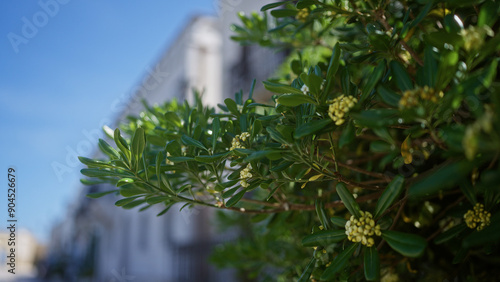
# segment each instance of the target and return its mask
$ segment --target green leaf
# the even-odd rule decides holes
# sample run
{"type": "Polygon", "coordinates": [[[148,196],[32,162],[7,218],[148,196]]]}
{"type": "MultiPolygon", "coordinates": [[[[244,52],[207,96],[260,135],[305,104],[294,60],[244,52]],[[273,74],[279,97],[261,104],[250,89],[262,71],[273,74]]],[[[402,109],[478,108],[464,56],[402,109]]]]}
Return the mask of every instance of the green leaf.
{"type": "Polygon", "coordinates": [[[451,163],[444,164],[437,168],[432,170],[421,179],[413,184],[409,189],[408,195],[411,197],[426,197],[437,193],[440,191],[454,187],[463,180],[473,168],[473,164],[466,161],[451,163]]]}
{"type": "MultiPolygon", "coordinates": [[[[458,67],[459,57],[458,52],[452,51],[444,53],[440,58],[440,61],[438,69],[438,74],[436,80],[436,89],[439,90],[444,89],[448,84],[456,75],[456,71],[458,67]]],[[[456,46],[456,44],[452,44],[452,46],[456,46]]],[[[485,53],[480,53],[483,54],[485,53]]]]}
{"type": "Polygon", "coordinates": [[[245,159],[246,162],[249,162],[262,159],[262,158],[266,157],[271,160],[276,160],[281,158],[281,151],[279,150],[262,150],[260,151],[256,151],[252,153],[247,157],[245,159]]]}
{"type": "Polygon", "coordinates": [[[102,197],[109,194],[117,192],[119,190],[112,190],[110,191],[100,192],[94,193],[90,193],[86,195],[87,197],[95,199],[102,197]]]}
{"type": "Polygon", "coordinates": [[[139,197],[142,197],[140,196],[132,196],[134,197],[130,197],[122,199],[121,199],[115,202],[115,206],[123,206],[129,203],[130,203],[135,200],[139,197]]]}
{"type": "Polygon", "coordinates": [[[381,140],[375,140],[370,143],[370,151],[374,153],[383,153],[392,151],[391,146],[392,148],[391,144],[381,140]]]}
{"type": "Polygon", "coordinates": [[[296,15],[297,14],[297,10],[293,9],[278,9],[271,11],[271,15],[277,18],[288,17],[292,17],[296,15]]]}
{"type": "Polygon", "coordinates": [[[148,204],[144,206],[139,209],[139,212],[145,211],[146,210],[153,206],[153,205],[148,204]]]}
{"type": "Polygon", "coordinates": [[[368,80],[364,87],[363,88],[361,97],[359,103],[361,103],[368,97],[379,81],[382,77],[385,71],[385,62],[381,61],[373,71],[370,75],[368,80]]]}
{"type": "Polygon", "coordinates": [[[306,247],[321,246],[325,246],[325,247],[334,243],[337,243],[347,238],[345,229],[337,230],[323,230],[316,232],[313,234],[308,235],[302,239],[302,245],[306,247]]]}
{"type": "Polygon", "coordinates": [[[130,159],[131,155],[131,153],[129,149],[129,147],[125,139],[121,136],[120,131],[117,127],[114,132],[114,139],[115,143],[119,149],[126,157],[130,159]]]}
{"type": "Polygon", "coordinates": [[[309,122],[305,123],[297,128],[294,133],[294,137],[295,139],[299,139],[305,136],[307,136],[317,132],[321,130],[327,126],[333,123],[333,121],[329,118],[325,118],[327,119],[316,120],[309,122]]]}
{"type": "Polygon", "coordinates": [[[192,157],[168,157],[168,160],[174,163],[185,162],[189,161],[193,161],[196,159],[192,157]]]}
{"type": "Polygon", "coordinates": [[[228,207],[232,207],[233,206],[241,200],[243,196],[246,192],[246,190],[243,190],[239,192],[230,199],[227,201],[225,205],[228,207]]]}
{"type": "Polygon", "coordinates": [[[266,198],[266,201],[269,201],[273,195],[274,195],[277,190],[277,189],[281,187],[281,185],[275,185],[275,187],[270,190],[270,191],[266,198]]]}
{"type": "Polygon", "coordinates": [[[182,141],[185,145],[192,146],[202,149],[206,151],[208,151],[208,150],[201,142],[190,137],[186,135],[183,135],[181,138],[182,141]]]}
{"type": "Polygon", "coordinates": [[[382,230],[382,238],[396,251],[405,256],[410,257],[418,257],[422,255],[427,245],[427,241],[422,237],[414,234],[404,233],[396,231],[386,230],[382,230]]]}
{"type": "Polygon", "coordinates": [[[230,152],[225,152],[212,155],[200,155],[195,157],[194,159],[199,162],[208,163],[212,163],[217,162],[221,160],[225,157],[232,153],[229,151],[230,152]]]}
{"type": "Polygon", "coordinates": [[[213,119],[212,124],[212,150],[215,151],[215,149],[217,142],[218,137],[221,132],[220,122],[220,118],[218,117],[217,117],[213,119]]]}
{"type": "Polygon", "coordinates": [[[315,1],[311,0],[301,0],[297,2],[296,7],[297,9],[301,9],[310,7],[312,5],[316,4],[315,1]]]}
{"type": "Polygon", "coordinates": [[[156,197],[151,197],[147,199],[146,198],[146,203],[150,204],[151,205],[157,204],[163,202],[167,202],[171,201],[171,197],[167,196],[154,196],[156,197]]]}
{"type": "Polygon", "coordinates": [[[281,93],[279,94],[286,93],[299,94],[303,95],[302,91],[301,90],[291,86],[267,81],[263,81],[263,83],[266,89],[274,93],[281,93]]]}
{"type": "Polygon", "coordinates": [[[269,127],[266,128],[266,130],[269,134],[270,137],[274,140],[282,144],[289,144],[289,142],[282,136],[280,132],[279,132],[274,128],[269,126],[269,127]]]}
{"type": "Polygon", "coordinates": [[[375,132],[375,134],[387,142],[391,144],[395,144],[395,142],[390,133],[387,127],[376,127],[371,129],[375,132]]]}
{"type": "Polygon", "coordinates": [[[375,127],[383,127],[396,124],[398,119],[399,111],[395,109],[390,109],[384,108],[386,109],[372,109],[363,111],[359,113],[350,113],[350,116],[355,120],[355,124],[358,125],[372,128],[375,127]]]}
{"type": "Polygon", "coordinates": [[[264,11],[281,6],[291,1],[281,1],[279,2],[272,3],[262,6],[262,7],[260,11],[264,11]]]}
{"type": "Polygon", "coordinates": [[[145,133],[143,128],[139,127],[140,128],[137,128],[132,139],[132,144],[131,149],[132,155],[135,159],[137,163],[138,163],[141,158],[143,152],[145,147],[145,133]]]}
{"type": "Polygon", "coordinates": [[[84,175],[90,177],[104,177],[108,176],[115,177],[128,177],[133,176],[133,174],[125,172],[120,172],[102,169],[90,168],[86,169],[82,169],[80,172],[84,175]]]}
{"type": "Polygon", "coordinates": [[[138,187],[122,186],[119,191],[120,191],[120,195],[124,196],[125,197],[130,197],[138,195],[142,195],[148,192],[138,187]]]}
{"type": "Polygon", "coordinates": [[[168,123],[170,123],[176,127],[182,127],[182,123],[181,120],[177,114],[178,113],[172,112],[166,112],[164,115],[165,118],[168,123]]]}
{"type": "Polygon", "coordinates": [[[476,196],[475,193],[474,188],[469,181],[461,181],[459,185],[460,189],[462,192],[472,204],[476,204],[477,202],[476,196]]]}
{"type": "Polygon", "coordinates": [[[332,53],[331,57],[327,71],[327,78],[332,79],[335,75],[339,67],[340,63],[340,59],[341,51],[339,43],[337,42],[334,47],[332,53]]]}
{"type": "Polygon", "coordinates": [[[345,207],[348,209],[351,214],[358,218],[360,218],[361,217],[360,208],[358,204],[355,200],[353,196],[348,190],[343,183],[338,183],[336,187],[336,190],[345,207]]]}
{"type": "Polygon", "coordinates": [[[174,205],[170,205],[168,206],[163,210],[159,213],[156,215],[159,216],[164,215],[167,211],[168,213],[168,210],[174,205]]]}
{"type": "Polygon", "coordinates": [[[446,45],[448,44],[456,46],[460,46],[463,39],[462,38],[459,34],[455,33],[450,33],[444,30],[438,30],[440,31],[424,34],[423,36],[424,40],[430,45],[442,50],[446,50],[446,45]]]}
{"type": "Polygon", "coordinates": [[[334,225],[340,227],[345,228],[345,226],[347,222],[347,220],[343,218],[339,217],[331,217],[330,220],[334,225]]]}
{"type": "Polygon", "coordinates": [[[233,114],[237,116],[239,116],[241,114],[238,109],[237,104],[235,101],[229,98],[226,98],[224,101],[225,104],[229,111],[233,114]]]}
{"type": "Polygon", "coordinates": [[[185,184],[183,185],[175,191],[175,194],[178,195],[186,190],[191,189],[192,187],[192,185],[190,184],[185,184]]]}
{"type": "Polygon", "coordinates": [[[279,96],[277,100],[278,103],[286,106],[290,106],[292,107],[307,103],[312,104],[316,104],[316,101],[309,96],[301,93],[302,94],[284,94],[279,96]]]}
{"type": "Polygon", "coordinates": [[[381,98],[383,102],[384,102],[389,105],[394,107],[398,107],[399,106],[399,102],[401,98],[401,95],[399,95],[395,92],[389,89],[382,85],[377,86],[377,92],[381,98]]]}
{"type": "Polygon", "coordinates": [[[239,188],[239,186],[237,187],[235,187],[228,190],[223,193],[222,196],[224,198],[228,198],[234,194],[239,188]]]}
{"type": "Polygon", "coordinates": [[[372,247],[368,248],[365,248],[364,257],[364,271],[365,277],[367,281],[375,281],[379,279],[380,273],[380,261],[378,253],[376,247],[372,247]]]}
{"type": "Polygon", "coordinates": [[[342,132],[339,139],[339,147],[340,149],[354,140],[355,136],[355,128],[352,122],[349,122],[345,129],[342,132]]]}
{"type": "Polygon", "coordinates": [[[321,276],[321,280],[325,280],[332,281],[336,273],[343,269],[345,265],[353,254],[356,249],[358,246],[358,244],[351,244],[350,246],[345,249],[338,255],[334,258],[330,266],[325,270],[321,276]]]}
{"type": "Polygon", "coordinates": [[[402,64],[396,61],[391,61],[390,63],[390,67],[393,75],[400,90],[404,92],[404,91],[413,89],[413,84],[410,78],[410,77],[404,68],[402,64]]]}
{"type": "Polygon", "coordinates": [[[145,203],[146,200],[144,199],[139,200],[133,201],[129,203],[122,206],[123,209],[131,209],[140,205],[144,203],[145,203]]]}
{"type": "Polygon", "coordinates": [[[324,209],[324,205],[322,201],[318,199],[316,199],[315,203],[315,207],[317,215],[323,227],[327,230],[331,229],[331,224],[326,215],[326,213],[324,209]]]}
{"type": "MultiPolygon", "coordinates": [[[[253,99],[253,95],[256,83],[256,79],[253,79],[251,86],[249,91],[248,100],[252,100],[253,99]]],[[[248,103],[248,102],[252,102],[251,101],[247,101],[248,104],[248,105],[251,104],[253,103],[248,103]]]]}
{"type": "Polygon", "coordinates": [[[247,132],[248,130],[248,124],[247,119],[248,121],[248,116],[247,114],[243,114],[239,117],[239,121],[241,132],[247,132]]]}
{"type": "Polygon", "coordinates": [[[114,134],[114,132],[109,126],[105,125],[103,125],[102,128],[103,132],[105,133],[107,137],[112,139],[114,134]]]}
{"type": "MultiPolygon", "coordinates": [[[[323,78],[319,76],[314,73],[306,74],[308,73],[301,73],[300,78],[305,84],[308,87],[311,94],[316,97],[318,96],[321,90],[321,86],[323,82],[323,78]]],[[[318,69],[318,67],[315,68],[318,69]]]]}
{"type": "Polygon", "coordinates": [[[494,24],[498,16],[500,7],[500,3],[492,1],[486,1],[482,6],[480,12],[479,11],[478,24],[477,22],[478,27],[487,26],[492,27],[494,24]]]}
{"type": "Polygon", "coordinates": [[[410,24],[409,28],[412,28],[417,26],[425,17],[429,12],[431,9],[433,5],[433,1],[428,1],[428,2],[418,15],[410,24]]]}
{"type": "Polygon", "coordinates": [[[169,156],[178,157],[182,155],[182,147],[180,143],[176,140],[171,140],[173,141],[168,142],[165,148],[165,150],[171,155],[169,156]]]}
{"type": "Polygon", "coordinates": [[[81,161],[80,162],[88,166],[89,167],[93,167],[110,168],[114,168],[116,167],[111,164],[97,160],[90,159],[85,157],[80,156],[77,158],[81,161]]]}
{"type": "Polygon", "coordinates": [[[123,178],[119,180],[116,185],[118,187],[122,186],[126,184],[129,184],[134,183],[134,179],[130,178],[123,178]]]}
{"type": "Polygon", "coordinates": [[[423,70],[423,85],[426,85],[432,88],[435,87],[438,68],[436,59],[434,57],[434,53],[431,46],[427,46],[425,50],[424,59],[424,65],[422,69],[420,70],[423,70]]]}
{"type": "Polygon", "coordinates": [[[158,179],[159,186],[163,189],[169,187],[170,189],[169,184],[168,181],[164,181],[167,182],[164,184],[163,181],[162,182],[161,164],[163,161],[164,157],[163,152],[159,152],[157,155],[155,165],[155,169],[156,175],[158,179]],[[168,186],[165,185],[166,184],[168,184],[168,186]],[[163,187],[164,185],[165,187],[163,187]]]}
{"type": "Polygon", "coordinates": [[[119,159],[120,157],[119,153],[105,141],[103,139],[99,139],[98,145],[102,152],[109,156],[112,159],[119,159]]]}
{"type": "Polygon", "coordinates": [[[316,261],[316,258],[313,256],[308,264],[302,273],[297,282],[305,282],[309,281],[309,279],[314,269],[316,261]]]}
{"type": "Polygon", "coordinates": [[[377,203],[375,210],[374,218],[377,218],[383,214],[393,203],[399,196],[403,190],[404,179],[401,175],[397,175],[389,184],[380,197],[377,203]]]}
{"type": "Polygon", "coordinates": [[[105,180],[98,179],[94,179],[90,180],[91,179],[82,178],[81,180],[80,178],[80,182],[84,185],[90,185],[88,186],[95,185],[106,183],[108,182],[105,180]]]}
{"type": "Polygon", "coordinates": [[[255,138],[262,130],[262,122],[260,120],[256,120],[253,122],[251,134],[251,138],[255,138]]]}
{"type": "Polygon", "coordinates": [[[465,223],[461,223],[461,224],[455,226],[449,229],[438,236],[434,239],[434,243],[437,245],[444,243],[452,239],[457,237],[460,233],[466,229],[467,227],[465,223]]]}
{"type": "Polygon", "coordinates": [[[342,92],[347,95],[350,95],[351,91],[351,83],[349,71],[347,67],[342,67],[340,75],[341,85],[342,92]]]}

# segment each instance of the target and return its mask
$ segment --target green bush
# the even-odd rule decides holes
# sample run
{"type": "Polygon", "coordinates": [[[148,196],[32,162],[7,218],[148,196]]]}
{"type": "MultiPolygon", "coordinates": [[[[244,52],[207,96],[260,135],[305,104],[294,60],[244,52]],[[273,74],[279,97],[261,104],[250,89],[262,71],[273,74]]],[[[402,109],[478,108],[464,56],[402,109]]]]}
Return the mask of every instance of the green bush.
{"type": "MultiPolygon", "coordinates": [[[[100,139],[99,146],[109,159],[100,161],[79,157],[87,167],[81,174],[93,178],[85,183],[109,182],[119,187],[113,191],[124,197],[115,204],[127,209],[142,206],[142,210],[156,204],[164,206],[163,215],[175,202],[189,206],[199,205],[236,212],[219,214],[225,225],[240,225],[246,237],[218,248],[212,258],[217,265],[239,268],[248,277],[285,281],[331,280],[438,281],[457,279],[465,281],[491,281],[500,277],[500,214],[499,210],[500,190],[500,131],[498,66],[500,45],[499,20],[500,3],[493,1],[469,0],[437,1],[339,1],[299,0],[274,3],[263,7],[264,14],[240,15],[241,25],[233,25],[235,41],[291,51],[287,64],[280,69],[278,78],[263,82],[265,87],[275,94],[270,105],[255,103],[252,97],[254,83],[247,94],[237,93],[235,99],[226,99],[219,111],[203,106],[199,98],[194,105],[172,101],[162,106],[148,107],[141,117],[131,119],[121,127],[130,139],[125,139],[117,128],[113,137],[117,149],[100,139]]],[[[88,195],[95,198],[106,193],[88,195]]]]}

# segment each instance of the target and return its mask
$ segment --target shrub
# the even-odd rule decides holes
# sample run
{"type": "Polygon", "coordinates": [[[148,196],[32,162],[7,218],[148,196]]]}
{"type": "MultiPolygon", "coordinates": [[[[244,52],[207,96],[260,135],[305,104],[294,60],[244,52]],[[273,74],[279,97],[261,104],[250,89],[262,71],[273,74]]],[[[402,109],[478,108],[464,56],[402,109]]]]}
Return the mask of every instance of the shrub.
{"type": "Polygon", "coordinates": [[[500,215],[499,209],[500,181],[499,153],[500,149],[499,81],[497,73],[500,45],[498,17],[500,6],[496,1],[465,0],[441,1],[339,1],[299,0],[274,3],[264,6],[261,11],[270,11],[271,18],[264,14],[240,15],[243,24],[234,26],[236,41],[292,51],[287,64],[279,70],[279,78],[262,82],[274,94],[271,105],[255,103],[252,97],[255,81],[246,95],[239,91],[234,99],[226,99],[218,111],[203,106],[199,98],[194,105],[172,101],[162,106],[148,107],[144,114],[121,127],[131,139],[125,139],[117,128],[113,137],[117,150],[101,139],[98,144],[109,160],[79,159],[90,168],[81,170],[83,175],[117,185],[116,192],[123,196],[115,205],[125,208],[164,205],[164,213],[176,202],[188,206],[201,205],[245,214],[241,216],[225,213],[220,215],[226,224],[242,225],[248,236],[218,249],[212,258],[218,265],[240,268],[250,275],[277,280],[403,280],[441,281],[445,279],[484,281],[500,277],[499,263],[500,215]]]}

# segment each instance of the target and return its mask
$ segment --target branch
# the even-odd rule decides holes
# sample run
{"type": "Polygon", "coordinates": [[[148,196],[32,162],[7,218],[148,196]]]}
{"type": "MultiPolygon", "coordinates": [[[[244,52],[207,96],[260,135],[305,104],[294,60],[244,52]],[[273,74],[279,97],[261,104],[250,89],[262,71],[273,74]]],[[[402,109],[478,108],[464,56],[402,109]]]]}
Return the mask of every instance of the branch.
{"type": "MultiPolygon", "coordinates": [[[[222,207],[220,208],[247,214],[266,214],[277,213],[295,210],[308,211],[314,211],[317,207],[314,205],[297,204],[289,203],[284,203],[281,207],[272,209],[250,209],[234,207],[222,207]]],[[[377,192],[359,197],[356,200],[356,202],[360,203],[375,199],[376,199],[380,196],[382,192],[377,192]]],[[[329,202],[324,205],[325,208],[330,208],[339,207],[344,205],[342,201],[338,200],[338,201],[329,202]]],[[[250,202],[254,204],[257,204],[266,206],[270,206],[271,203],[255,200],[249,199],[245,199],[246,202],[250,202]]],[[[276,205],[277,203],[271,204],[276,205]]]]}
{"type": "MultiPolygon", "coordinates": [[[[402,39],[400,41],[399,39],[399,44],[407,51],[408,51],[414,60],[421,66],[423,66],[423,62],[422,60],[412,48],[402,39]]],[[[374,13],[377,20],[383,25],[386,30],[387,31],[391,31],[392,27],[388,24],[385,18],[383,11],[379,10],[374,13]]]]}
{"type": "MultiPolygon", "coordinates": [[[[365,170],[360,168],[337,162],[338,166],[342,167],[347,168],[354,171],[367,175],[377,178],[384,179],[388,179],[388,177],[388,176],[385,175],[381,173],[373,172],[365,170]]],[[[389,177],[389,179],[392,179],[389,177]]]]}

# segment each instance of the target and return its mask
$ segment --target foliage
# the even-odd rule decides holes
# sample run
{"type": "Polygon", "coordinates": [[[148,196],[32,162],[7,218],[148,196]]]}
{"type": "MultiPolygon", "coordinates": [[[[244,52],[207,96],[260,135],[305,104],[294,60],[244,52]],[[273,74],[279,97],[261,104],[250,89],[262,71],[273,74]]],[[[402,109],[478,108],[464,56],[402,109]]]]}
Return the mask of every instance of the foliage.
{"type": "Polygon", "coordinates": [[[255,43],[272,48],[293,50],[289,66],[281,69],[280,78],[264,82],[264,86],[275,94],[272,105],[253,103],[253,84],[245,100],[241,91],[234,100],[226,99],[218,111],[203,106],[200,100],[193,106],[174,101],[147,109],[140,117],[132,119],[121,128],[131,138],[125,139],[117,128],[113,137],[117,150],[102,139],[98,144],[109,160],[79,159],[90,168],[81,170],[88,177],[115,184],[123,198],[115,204],[127,208],[163,205],[166,211],[172,204],[201,205],[248,215],[244,218],[222,213],[227,224],[244,223],[246,238],[219,248],[213,259],[220,265],[238,267],[255,276],[262,270],[274,280],[403,280],[440,281],[444,279],[485,280],[499,276],[500,218],[499,206],[500,194],[500,132],[498,62],[500,49],[499,16],[500,4],[494,1],[466,0],[441,1],[339,1],[299,0],[274,3],[262,7],[266,14],[240,15],[242,26],[233,25],[234,39],[246,45],[255,43]]]}

